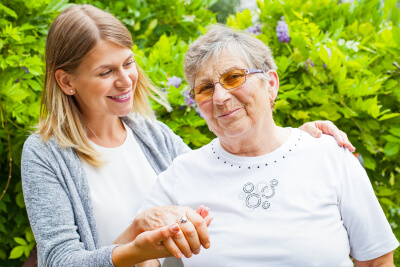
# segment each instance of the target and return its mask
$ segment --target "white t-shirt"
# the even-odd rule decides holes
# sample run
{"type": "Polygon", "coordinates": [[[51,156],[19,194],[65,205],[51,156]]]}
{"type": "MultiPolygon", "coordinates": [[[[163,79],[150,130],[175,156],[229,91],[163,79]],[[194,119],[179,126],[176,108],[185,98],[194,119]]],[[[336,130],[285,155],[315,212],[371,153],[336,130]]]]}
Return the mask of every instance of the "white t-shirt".
{"type": "Polygon", "coordinates": [[[94,216],[99,233],[101,244],[104,246],[112,244],[115,239],[126,229],[133,220],[137,213],[138,209],[147,195],[157,178],[156,174],[141,149],[130,128],[124,124],[127,134],[126,140],[121,146],[113,148],[105,148],[92,143],[96,150],[100,152],[107,163],[99,168],[96,168],[84,161],[83,165],[89,184],[91,198],[94,211],[94,216]]]}
{"type": "Polygon", "coordinates": [[[317,139],[297,129],[291,129],[291,137],[280,147],[271,153],[256,157],[241,157],[228,153],[221,147],[218,139],[199,149],[177,157],[168,170],[161,174],[141,209],[162,205],[174,205],[189,206],[195,209],[202,204],[210,208],[210,212],[214,219],[209,228],[211,248],[183,261],[185,266],[354,266],[348,254],[359,260],[369,260],[393,251],[399,244],[393,233],[377,200],[367,175],[355,157],[348,151],[339,147],[332,137],[326,136],[317,139]]]}

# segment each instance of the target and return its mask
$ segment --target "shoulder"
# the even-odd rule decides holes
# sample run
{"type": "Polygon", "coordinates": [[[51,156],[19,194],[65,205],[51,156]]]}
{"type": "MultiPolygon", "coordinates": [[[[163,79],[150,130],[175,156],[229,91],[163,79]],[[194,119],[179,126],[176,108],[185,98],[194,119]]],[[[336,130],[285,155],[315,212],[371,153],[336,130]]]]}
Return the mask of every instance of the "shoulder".
{"type": "Polygon", "coordinates": [[[47,142],[44,141],[39,134],[31,134],[27,139],[24,144],[23,149],[22,157],[23,161],[25,157],[29,155],[34,155],[36,156],[40,154],[42,155],[48,152],[49,150],[49,144],[50,146],[52,145],[48,142],[52,142],[50,140],[47,142]]]}
{"type": "Polygon", "coordinates": [[[301,139],[300,145],[304,147],[308,152],[313,152],[320,155],[323,154],[334,154],[336,155],[341,154],[345,154],[349,153],[352,154],[348,150],[343,148],[339,146],[333,136],[322,134],[322,136],[318,138],[313,137],[309,134],[305,132],[300,131],[302,130],[294,129],[302,133],[301,134],[300,140],[301,139]]]}
{"type": "Polygon", "coordinates": [[[163,135],[175,135],[171,129],[166,125],[163,123],[159,121],[154,119],[146,118],[139,114],[132,113],[127,116],[122,118],[125,123],[133,130],[138,129],[143,133],[147,132],[149,133],[163,135]]]}
{"type": "Polygon", "coordinates": [[[195,169],[199,166],[201,168],[203,168],[206,161],[210,159],[209,154],[210,147],[210,143],[200,148],[195,150],[191,150],[186,153],[180,155],[175,158],[172,163],[171,167],[178,167],[190,168],[191,170],[195,169]]]}

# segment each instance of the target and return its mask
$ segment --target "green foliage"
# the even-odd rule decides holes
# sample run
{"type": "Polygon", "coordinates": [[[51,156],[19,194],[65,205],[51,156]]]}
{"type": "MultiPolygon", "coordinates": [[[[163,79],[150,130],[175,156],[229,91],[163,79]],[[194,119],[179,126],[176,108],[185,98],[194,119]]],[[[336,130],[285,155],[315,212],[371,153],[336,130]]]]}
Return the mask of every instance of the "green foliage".
{"type": "MultiPolygon", "coordinates": [[[[279,96],[276,106],[275,120],[278,124],[296,127],[307,121],[329,119],[348,134],[350,139],[364,159],[366,168],[377,195],[396,235],[400,238],[399,191],[400,169],[398,165],[400,157],[400,94],[399,85],[400,71],[391,63],[400,61],[400,11],[395,6],[396,0],[386,1],[384,6],[377,0],[341,4],[329,0],[299,1],[295,0],[273,1],[258,1],[258,15],[262,33],[256,37],[269,44],[274,54],[281,83],[279,96]],[[288,24],[291,41],[287,43],[280,43],[276,35],[276,25],[283,15],[288,24]]],[[[20,0],[3,0],[0,5],[0,124],[0,193],[6,185],[9,170],[8,151],[8,134],[11,140],[12,176],[10,185],[0,204],[0,266],[20,266],[33,247],[34,242],[24,207],[20,178],[20,158],[23,143],[33,126],[37,123],[44,76],[44,44],[48,28],[53,19],[72,2],[80,4],[89,3],[113,14],[123,22],[132,34],[135,42],[133,49],[137,62],[157,86],[166,92],[173,111],[168,113],[165,108],[154,102],[154,107],[160,120],[165,122],[193,148],[197,148],[211,141],[214,137],[187,97],[188,85],[183,79],[183,60],[189,44],[204,32],[207,25],[216,22],[215,14],[207,8],[215,4],[216,0],[124,0],[110,1],[74,0],[32,0],[28,2],[20,0]],[[182,78],[182,84],[177,88],[166,83],[174,76],[182,78]]],[[[228,18],[227,25],[242,30],[252,26],[254,12],[246,10],[228,18]]],[[[400,254],[395,261],[400,263],[400,254]]]]}
{"type": "MultiPolygon", "coordinates": [[[[274,54],[280,80],[280,91],[276,106],[275,121],[281,125],[290,125],[296,127],[307,121],[320,120],[331,120],[341,129],[347,133],[350,139],[364,159],[365,166],[377,196],[397,236],[400,240],[399,192],[400,186],[400,91],[399,86],[400,70],[392,64],[400,61],[399,9],[395,8],[396,0],[386,1],[383,7],[379,0],[371,0],[339,4],[335,1],[327,0],[302,1],[287,0],[285,1],[258,1],[258,14],[263,33],[256,37],[269,45],[274,54]],[[276,26],[282,15],[289,26],[290,43],[281,43],[276,34],[276,26]]],[[[227,24],[234,28],[243,29],[247,28],[252,19],[252,14],[246,10],[229,18],[227,24]]],[[[396,262],[400,262],[397,255],[396,262]]]]}

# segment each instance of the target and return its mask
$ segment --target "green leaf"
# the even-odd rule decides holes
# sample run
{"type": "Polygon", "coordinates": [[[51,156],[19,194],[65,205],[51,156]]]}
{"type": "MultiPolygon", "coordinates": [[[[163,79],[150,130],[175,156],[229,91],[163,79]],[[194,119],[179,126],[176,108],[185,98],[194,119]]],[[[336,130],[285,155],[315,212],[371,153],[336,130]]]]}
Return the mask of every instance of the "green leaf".
{"type": "Polygon", "coordinates": [[[389,206],[395,206],[394,202],[387,198],[383,197],[381,198],[379,198],[379,200],[380,202],[389,206]]]}
{"type": "Polygon", "coordinates": [[[27,230],[25,234],[26,240],[30,243],[34,241],[34,239],[35,241],[34,236],[31,229],[27,230]]]}
{"type": "Polygon", "coordinates": [[[11,9],[7,7],[0,3],[0,10],[2,10],[7,14],[15,18],[17,18],[18,17],[14,10],[11,9]]]}
{"type": "Polygon", "coordinates": [[[394,128],[390,128],[389,131],[391,133],[394,135],[399,136],[400,138],[400,127],[392,127],[394,128]]]}
{"type": "Polygon", "coordinates": [[[157,26],[158,20],[157,19],[153,19],[150,23],[148,29],[149,30],[151,31],[152,30],[157,26]]]}
{"type": "Polygon", "coordinates": [[[393,38],[396,43],[399,48],[400,46],[400,28],[396,27],[398,26],[393,26],[392,30],[392,34],[393,38]]]}
{"type": "Polygon", "coordinates": [[[393,113],[389,114],[386,114],[380,117],[379,120],[380,121],[386,120],[389,119],[396,117],[400,115],[400,113],[393,113]]]}
{"type": "Polygon", "coordinates": [[[16,197],[16,201],[17,205],[21,208],[24,208],[25,206],[24,200],[22,192],[18,193],[16,197]]]}
{"type": "Polygon", "coordinates": [[[375,170],[376,166],[376,162],[375,161],[373,158],[367,156],[363,156],[363,159],[365,168],[373,170],[375,170]]]}
{"type": "Polygon", "coordinates": [[[43,88],[39,83],[34,80],[26,80],[26,83],[30,85],[29,86],[35,91],[39,91],[40,93],[43,89],[43,88]]]}
{"type": "Polygon", "coordinates": [[[18,237],[14,237],[14,240],[17,244],[25,246],[26,245],[28,245],[26,241],[22,238],[18,237]]]}
{"type": "Polygon", "coordinates": [[[392,190],[388,188],[382,187],[380,188],[378,188],[378,192],[377,195],[380,196],[390,196],[396,194],[397,191],[396,190],[392,190]]]}
{"type": "Polygon", "coordinates": [[[17,246],[12,249],[10,254],[9,259],[16,259],[21,257],[24,252],[24,248],[26,247],[22,246],[17,246]]]}
{"type": "Polygon", "coordinates": [[[397,154],[399,152],[400,148],[400,144],[398,143],[388,142],[385,146],[383,152],[384,152],[386,156],[393,156],[397,154]]]}
{"type": "Polygon", "coordinates": [[[397,0],[385,0],[384,3],[383,12],[384,10],[384,18],[387,19],[391,10],[397,8],[395,7],[397,0]]]}
{"type": "Polygon", "coordinates": [[[4,249],[0,249],[0,259],[5,260],[6,258],[6,251],[5,253],[4,249]]]}
{"type": "Polygon", "coordinates": [[[7,208],[5,203],[1,200],[0,201],[0,211],[2,211],[7,212],[7,208]]]}

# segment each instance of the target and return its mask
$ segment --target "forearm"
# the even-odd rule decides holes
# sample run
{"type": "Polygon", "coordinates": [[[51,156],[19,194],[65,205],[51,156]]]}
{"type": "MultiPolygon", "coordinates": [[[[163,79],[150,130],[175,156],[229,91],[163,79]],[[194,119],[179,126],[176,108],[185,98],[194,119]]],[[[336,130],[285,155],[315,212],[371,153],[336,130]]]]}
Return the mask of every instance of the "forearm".
{"type": "Polygon", "coordinates": [[[115,267],[131,267],[137,264],[138,263],[145,261],[147,259],[142,259],[133,244],[133,242],[130,242],[130,243],[116,247],[113,251],[112,254],[112,260],[115,267]]]}
{"type": "Polygon", "coordinates": [[[135,221],[134,221],[114,240],[113,244],[127,244],[133,241],[139,233],[137,230],[137,226],[135,226],[135,221]]]}
{"type": "Polygon", "coordinates": [[[354,260],[355,266],[358,267],[392,267],[394,266],[393,255],[393,251],[382,256],[371,260],[365,261],[359,261],[355,259],[354,260]]]}

